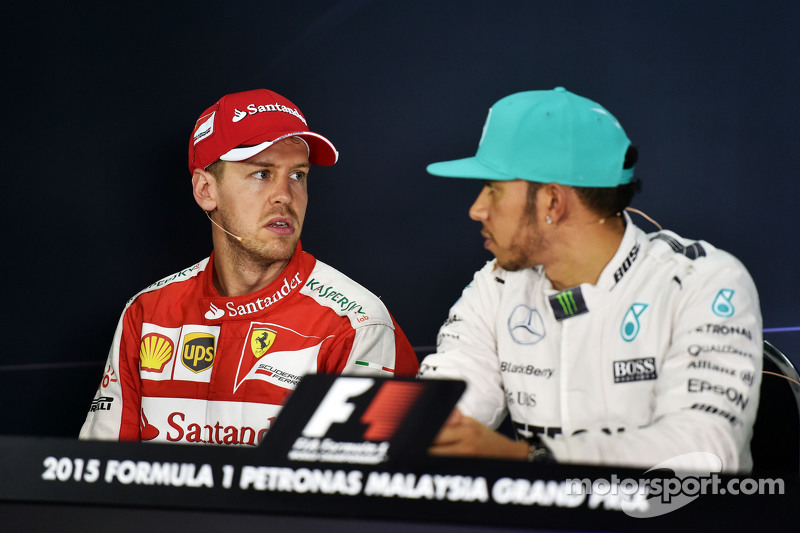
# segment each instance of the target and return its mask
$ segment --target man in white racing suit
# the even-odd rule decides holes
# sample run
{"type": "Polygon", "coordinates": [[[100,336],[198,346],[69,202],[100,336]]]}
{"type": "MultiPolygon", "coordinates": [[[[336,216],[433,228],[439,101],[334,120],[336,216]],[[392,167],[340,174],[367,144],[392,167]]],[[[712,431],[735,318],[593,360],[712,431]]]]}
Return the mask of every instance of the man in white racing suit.
{"type": "Polygon", "coordinates": [[[745,267],[733,256],[705,242],[684,239],[668,231],[645,234],[624,211],[639,186],[632,176],[637,153],[617,120],[600,105],[560,88],[550,91],[529,91],[508,96],[491,107],[476,157],[432,164],[427,169],[433,175],[485,179],[485,186],[470,210],[470,217],[482,223],[486,247],[495,255],[464,290],[439,333],[436,353],[424,358],[419,377],[464,379],[468,387],[455,412],[430,449],[435,454],[484,456],[592,464],[652,467],[665,461],[689,469],[748,471],[752,466],[749,444],[757,408],[761,369],[762,326],[757,291],[745,267]],[[495,431],[508,414],[519,439],[515,441],[495,431]]]}

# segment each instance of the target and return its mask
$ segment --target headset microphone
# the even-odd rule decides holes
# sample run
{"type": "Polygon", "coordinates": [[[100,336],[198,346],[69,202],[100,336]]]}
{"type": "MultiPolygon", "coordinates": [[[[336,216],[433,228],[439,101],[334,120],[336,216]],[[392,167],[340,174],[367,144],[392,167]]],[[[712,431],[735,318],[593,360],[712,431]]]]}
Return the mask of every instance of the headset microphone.
{"type": "Polygon", "coordinates": [[[212,219],[210,215],[210,212],[206,211],[205,212],[209,220],[220,229],[224,232],[236,239],[240,242],[243,242],[243,238],[236,235],[235,235],[224,228],[219,224],[212,219]]]}

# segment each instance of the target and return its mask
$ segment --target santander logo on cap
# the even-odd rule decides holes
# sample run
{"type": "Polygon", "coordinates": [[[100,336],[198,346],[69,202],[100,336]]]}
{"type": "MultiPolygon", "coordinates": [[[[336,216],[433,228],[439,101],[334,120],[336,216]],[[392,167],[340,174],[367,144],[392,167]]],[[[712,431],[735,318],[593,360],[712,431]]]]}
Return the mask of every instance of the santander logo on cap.
{"type": "Polygon", "coordinates": [[[237,108],[234,108],[234,115],[232,119],[234,123],[238,122],[250,115],[267,112],[282,112],[287,113],[299,119],[307,126],[306,120],[298,110],[276,102],[273,104],[259,105],[252,103],[246,106],[247,112],[242,111],[237,108]]]}
{"type": "Polygon", "coordinates": [[[247,116],[247,113],[239,110],[238,109],[234,109],[234,116],[232,120],[234,123],[238,122],[247,116]]]}
{"type": "Polygon", "coordinates": [[[307,130],[307,121],[294,103],[277,93],[264,89],[227,94],[202,113],[195,125],[189,145],[189,169],[191,174],[197,169],[204,169],[217,160],[232,161],[242,161],[269,147],[273,143],[290,136],[297,136],[304,140],[309,148],[309,163],[325,166],[333,165],[338,160],[338,153],[332,143],[322,135],[307,130]]]}

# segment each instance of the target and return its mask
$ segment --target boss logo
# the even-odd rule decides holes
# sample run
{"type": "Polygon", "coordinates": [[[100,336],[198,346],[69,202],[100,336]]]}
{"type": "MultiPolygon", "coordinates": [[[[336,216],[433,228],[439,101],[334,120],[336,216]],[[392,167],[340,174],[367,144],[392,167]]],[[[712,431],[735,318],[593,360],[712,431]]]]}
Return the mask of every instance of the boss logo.
{"type": "Polygon", "coordinates": [[[655,358],[646,358],[618,361],[613,362],[614,383],[625,383],[657,379],[657,374],[655,358]]]}

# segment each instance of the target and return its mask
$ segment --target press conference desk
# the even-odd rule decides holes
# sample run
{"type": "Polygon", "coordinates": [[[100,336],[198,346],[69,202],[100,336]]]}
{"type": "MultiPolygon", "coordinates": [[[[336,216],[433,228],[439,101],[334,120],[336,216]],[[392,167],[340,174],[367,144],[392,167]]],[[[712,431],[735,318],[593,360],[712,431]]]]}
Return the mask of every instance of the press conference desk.
{"type": "MultiPolygon", "coordinates": [[[[0,529],[4,531],[88,531],[99,527],[117,533],[129,531],[243,531],[248,529],[351,531],[475,531],[524,529],[530,531],[669,531],[689,525],[698,530],[727,531],[778,524],[795,524],[800,496],[800,481],[784,472],[768,476],[782,479],[784,495],[702,495],[656,518],[635,518],[620,509],[621,494],[601,496],[564,491],[566,479],[615,480],[640,479],[643,471],[566,465],[538,465],[508,461],[474,460],[424,457],[374,465],[273,461],[260,449],[130,443],[84,442],[63,438],[0,437],[0,529]]],[[[722,486],[736,478],[721,477],[722,486]]],[[[755,484],[741,485],[752,492],[755,484]]]]}

